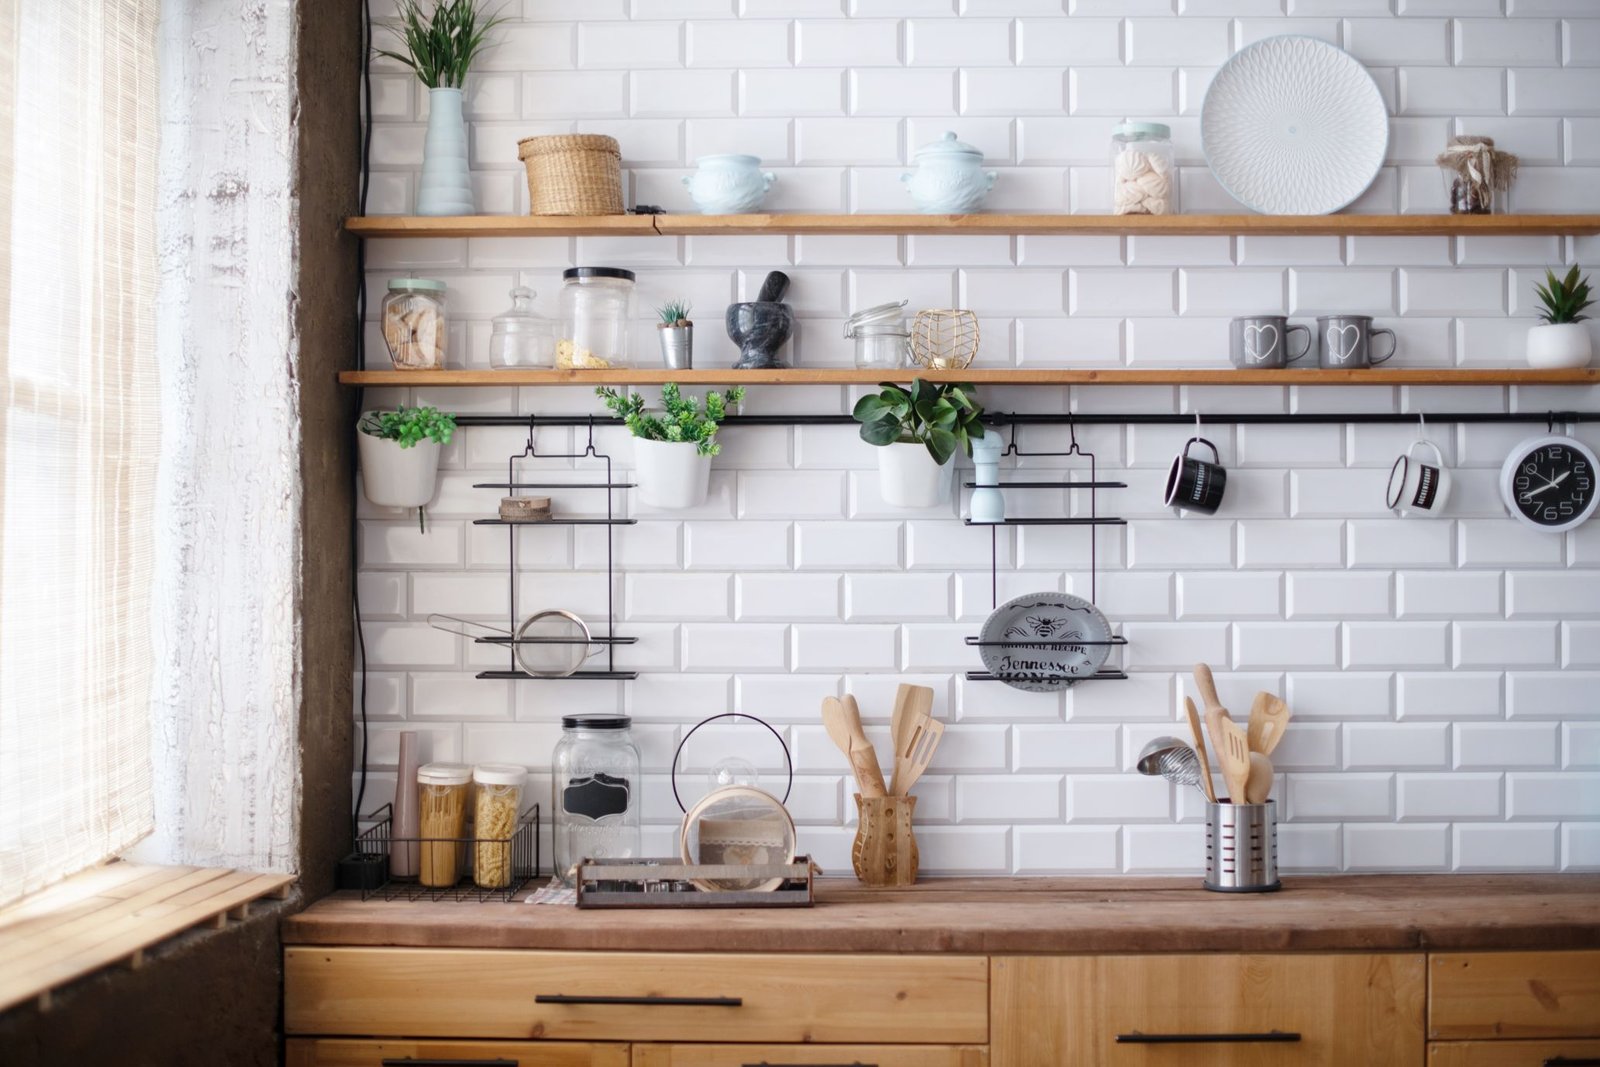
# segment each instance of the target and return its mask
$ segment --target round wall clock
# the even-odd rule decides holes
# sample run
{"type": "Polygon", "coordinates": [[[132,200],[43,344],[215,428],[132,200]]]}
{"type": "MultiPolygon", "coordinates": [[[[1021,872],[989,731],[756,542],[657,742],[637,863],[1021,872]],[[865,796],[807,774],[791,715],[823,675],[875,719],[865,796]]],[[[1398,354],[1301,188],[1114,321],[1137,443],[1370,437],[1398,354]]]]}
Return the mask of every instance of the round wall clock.
{"type": "Polygon", "coordinates": [[[1511,515],[1533,528],[1549,532],[1562,532],[1578,526],[1593,514],[1600,497],[1597,493],[1597,479],[1600,475],[1600,461],[1587,445],[1571,437],[1551,434],[1532,437],[1515,446],[1503,465],[1500,484],[1502,498],[1511,515]]]}

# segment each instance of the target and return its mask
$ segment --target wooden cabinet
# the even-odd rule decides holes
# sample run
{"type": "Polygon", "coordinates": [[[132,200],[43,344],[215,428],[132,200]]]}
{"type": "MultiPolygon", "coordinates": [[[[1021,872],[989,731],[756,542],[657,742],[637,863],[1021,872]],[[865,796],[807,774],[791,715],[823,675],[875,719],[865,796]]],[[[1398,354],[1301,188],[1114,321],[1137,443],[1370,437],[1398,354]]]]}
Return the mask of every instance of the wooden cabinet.
{"type": "Polygon", "coordinates": [[[1600,951],[1541,952],[1447,953],[1430,956],[1429,1037],[1434,1040],[1533,1038],[1600,1038],[1600,951]]]}
{"type": "Polygon", "coordinates": [[[358,1040],[325,1038],[321,1039],[291,1039],[286,1042],[286,1067],[444,1067],[576,1067],[630,1067],[630,1047],[626,1044],[608,1043],[358,1040]]]}
{"type": "Polygon", "coordinates": [[[898,1044],[985,1044],[988,1039],[988,966],[984,957],[602,953],[446,949],[290,947],[285,954],[285,1027],[288,1034],[358,1034],[382,1036],[594,1040],[602,1041],[859,1042],[898,1044]]]}
{"type": "Polygon", "coordinates": [[[1357,1064],[1422,1064],[1425,963],[1422,955],[1273,955],[1001,957],[992,960],[991,1067],[1093,1067],[1099,1065],[1181,1064],[1185,1067],[1282,1064],[1345,1066],[1357,1064]]]}
{"type": "Polygon", "coordinates": [[[1429,1045],[1428,1067],[1600,1067],[1600,1041],[1511,1041],[1436,1042],[1429,1045]]]}
{"type": "Polygon", "coordinates": [[[986,1067],[988,1060],[987,1048],[974,1046],[797,1045],[735,1045],[686,1044],[668,1045],[640,1044],[633,1046],[632,1067],[798,1067],[986,1067]]]}

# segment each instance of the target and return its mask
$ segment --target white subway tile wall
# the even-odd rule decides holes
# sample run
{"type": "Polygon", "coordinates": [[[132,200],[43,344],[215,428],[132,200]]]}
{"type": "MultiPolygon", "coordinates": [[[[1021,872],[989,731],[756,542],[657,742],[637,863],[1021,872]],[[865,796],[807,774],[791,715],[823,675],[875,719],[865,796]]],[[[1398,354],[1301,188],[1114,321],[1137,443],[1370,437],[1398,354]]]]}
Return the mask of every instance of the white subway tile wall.
{"type": "MultiPolygon", "coordinates": [[[[1283,692],[1300,717],[1278,753],[1281,865],[1288,871],[1598,869],[1600,848],[1600,521],[1567,536],[1532,533],[1501,514],[1494,484],[1507,449],[1544,426],[1427,426],[1457,474],[1453,501],[1441,520],[1397,520],[1382,506],[1389,465],[1417,430],[1363,425],[1233,426],[1205,426],[1234,477],[1219,515],[1178,517],[1160,506],[1166,465],[1189,428],[1096,426],[1079,431],[1106,475],[1130,483],[1098,503],[1131,523],[1100,531],[1098,583],[1091,587],[1087,533],[1075,528],[1004,528],[995,536],[998,594],[1090,589],[1126,637],[1129,678],[1041,696],[965,679],[972,635],[991,606],[989,534],[960,525],[960,503],[916,513],[892,510],[879,498],[873,452],[846,427],[765,427],[726,432],[706,506],[678,514],[618,503],[645,522],[617,530],[617,628],[641,639],[615,653],[636,682],[491,682],[472,677],[500,657],[426,625],[435,610],[503,624],[507,532],[470,523],[494,510],[496,481],[522,432],[466,428],[448,451],[426,534],[405,514],[361,503],[360,563],[373,737],[369,810],[392,790],[397,730],[421,730],[435,758],[508,759],[529,764],[543,790],[562,712],[619,710],[639,720],[651,841],[666,842],[678,814],[665,783],[675,743],[701,717],[743,709],[771,720],[794,750],[800,843],[826,868],[845,871],[855,816],[847,767],[817,721],[822,696],[855,693],[888,768],[887,721],[896,681],[932,685],[946,741],[916,793],[924,870],[972,873],[1196,873],[1203,847],[1195,798],[1132,772],[1137,748],[1156,733],[1179,732],[1192,662],[1211,662],[1225,703],[1243,712],[1258,687],[1283,692]]],[[[1197,115],[1212,71],[1236,49],[1277,33],[1311,34],[1341,45],[1369,65],[1393,111],[1389,163],[1357,211],[1440,211],[1445,188],[1431,160],[1450,133],[1486,133],[1523,158],[1511,205],[1523,213],[1600,210],[1600,5],[1588,0],[525,0],[469,83],[473,175],[484,212],[528,210],[516,139],[541,132],[601,132],[620,139],[629,200],[692,211],[680,179],[704,153],[750,151],[778,175],[767,207],[803,211],[907,210],[901,175],[917,147],[952,129],[1001,173],[989,206],[1028,213],[1109,210],[1108,128],[1126,117],[1172,125],[1187,211],[1239,209],[1205,172],[1197,115]]],[[[638,362],[656,362],[648,304],[683,294],[698,305],[700,364],[732,361],[718,324],[723,303],[750,294],[768,268],[786,269],[799,322],[790,353],[803,366],[850,366],[841,320],[854,308],[885,300],[974,307],[983,320],[982,366],[1225,366],[1230,315],[1368,313],[1400,334],[1399,367],[1518,364],[1542,268],[1597,258],[1595,240],[1330,237],[774,237],[378,240],[367,245],[372,293],[394,274],[422,273],[449,283],[457,365],[487,368],[488,321],[521,283],[554,315],[561,267],[603,262],[639,271],[638,362]]],[[[1596,408],[1600,389],[980,389],[993,411],[1361,412],[1596,408]]],[[[604,531],[583,528],[520,531],[518,604],[606,615],[604,531]]],[[[372,214],[409,214],[422,152],[427,93],[391,60],[374,61],[372,214]]],[[[587,389],[391,390],[368,398],[499,414],[599,412],[587,389]]],[[[857,389],[753,388],[747,413],[848,413],[857,389]]],[[[1013,493],[1014,513],[1087,508],[1087,500],[1013,493]]],[[[584,431],[540,429],[540,452],[581,449],[584,431]]],[[[1064,449],[1064,429],[1025,429],[1026,450],[1064,449]]],[[[629,471],[626,435],[606,428],[595,441],[629,471]]],[[[594,513],[594,493],[553,490],[559,508],[594,513]]],[[[547,459],[540,478],[583,481],[592,471],[547,459]]],[[[1020,460],[1030,475],[1062,474],[1059,460],[1020,460]]],[[[367,364],[387,365],[376,328],[368,328],[367,364]]]]}

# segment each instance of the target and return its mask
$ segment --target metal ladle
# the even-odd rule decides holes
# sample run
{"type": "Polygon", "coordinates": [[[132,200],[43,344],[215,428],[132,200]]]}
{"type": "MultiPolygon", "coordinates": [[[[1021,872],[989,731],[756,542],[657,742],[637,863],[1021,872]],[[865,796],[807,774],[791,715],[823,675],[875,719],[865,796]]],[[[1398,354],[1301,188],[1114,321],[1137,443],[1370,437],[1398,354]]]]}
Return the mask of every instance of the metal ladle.
{"type": "Polygon", "coordinates": [[[1205,793],[1201,776],[1208,772],[1201,765],[1195,750],[1182,740],[1171,736],[1162,736],[1153,739],[1144,746],[1136,762],[1136,768],[1141,774],[1161,777],[1174,784],[1194,786],[1204,797],[1205,793]]]}

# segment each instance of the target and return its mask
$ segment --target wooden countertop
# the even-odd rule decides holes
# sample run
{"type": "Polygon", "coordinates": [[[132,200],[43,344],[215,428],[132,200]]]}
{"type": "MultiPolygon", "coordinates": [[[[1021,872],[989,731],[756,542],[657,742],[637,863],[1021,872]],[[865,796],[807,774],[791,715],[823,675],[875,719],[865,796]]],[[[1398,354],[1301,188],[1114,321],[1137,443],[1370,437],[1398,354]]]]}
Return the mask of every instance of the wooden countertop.
{"type": "Polygon", "coordinates": [[[286,944],[640,951],[816,952],[1000,954],[1239,951],[1547,949],[1600,947],[1600,875],[1400,875],[1285,878],[1283,891],[1270,894],[1220,894],[1200,890],[1197,879],[931,879],[907,890],[870,890],[849,879],[824,879],[819,883],[818,904],[811,909],[593,910],[515,903],[361,901],[357,893],[336,893],[286,921],[282,935],[286,944]]]}

